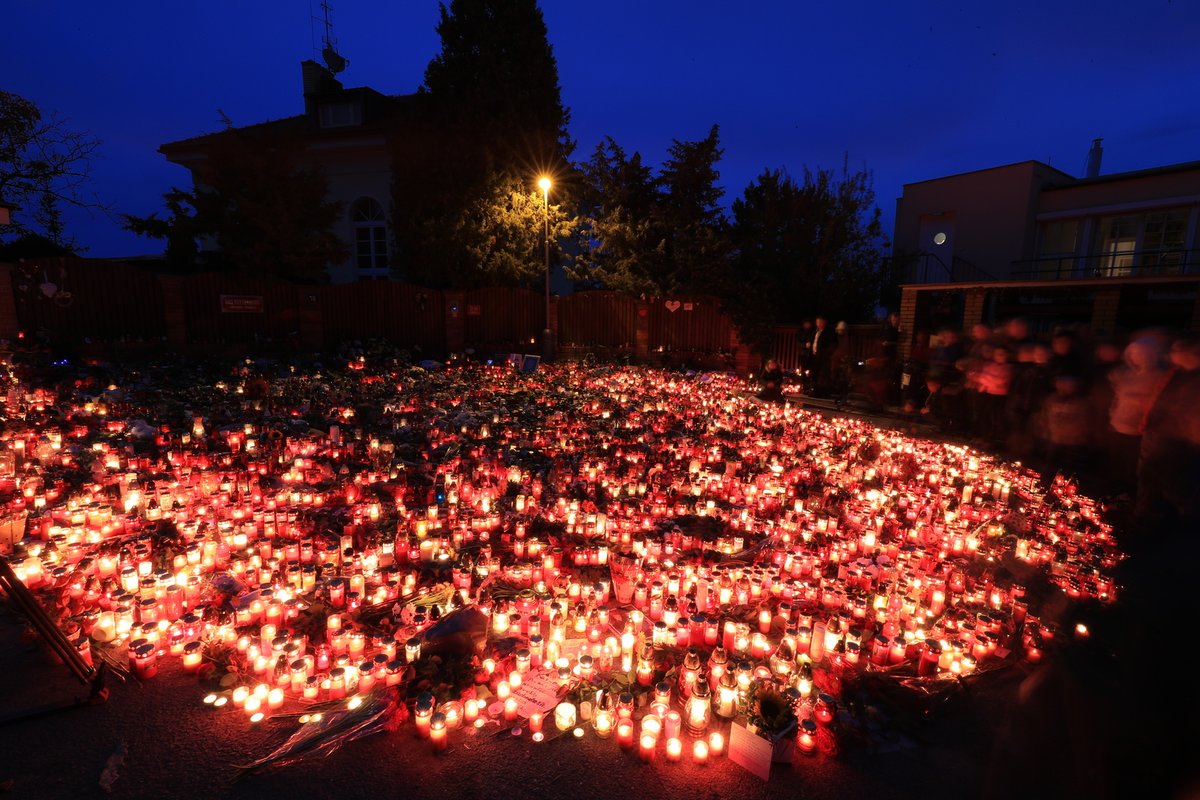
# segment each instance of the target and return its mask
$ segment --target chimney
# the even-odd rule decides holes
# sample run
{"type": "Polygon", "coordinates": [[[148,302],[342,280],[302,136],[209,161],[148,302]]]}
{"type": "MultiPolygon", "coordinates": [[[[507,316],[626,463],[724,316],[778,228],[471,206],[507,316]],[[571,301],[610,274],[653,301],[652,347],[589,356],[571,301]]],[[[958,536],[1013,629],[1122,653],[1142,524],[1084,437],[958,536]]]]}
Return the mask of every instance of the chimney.
{"type": "Polygon", "coordinates": [[[341,91],[344,86],[331,74],[327,68],[310,59],[302,62],[302,72],[303,92],[305,103],[305,114],[314,120],[318,109],[316,101],[321,96],[341,91]]]}
{"type": "Polygon", "coordinates": [[[1085,173],[1085,178],[1094,178],[1099,176],[1103,149],[1101,145],[1102,138],[1095,138],[1093,142],[1088,154],[1085,173]]]}

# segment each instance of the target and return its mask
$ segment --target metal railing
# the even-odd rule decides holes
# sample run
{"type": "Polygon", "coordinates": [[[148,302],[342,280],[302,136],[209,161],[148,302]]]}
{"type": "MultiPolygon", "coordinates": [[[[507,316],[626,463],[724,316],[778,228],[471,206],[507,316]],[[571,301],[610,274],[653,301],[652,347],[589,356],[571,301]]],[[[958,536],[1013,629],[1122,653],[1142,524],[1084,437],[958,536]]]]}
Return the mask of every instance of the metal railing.
{"type": "Polygon", "coordinates": [[[974,282],[985,282],[999,280],[994,275],[964,258],[955,255],[948,266],[936,253],[924,252],[918,254],[894,256],[889,259],[889,266],[894,274],[899,274],[903,283],[916,284],[974,282]]]}
{"type": "Polygon", "coordinates": [[[1167,249],[1163,250],[1131,250],[1081,256],[1051,256],[1012,263],[1011,279],[1055,280],[1090,278],[1109,278],[1154,277],[1178,275],[1191,275],[1200,273],[1200,250],[1167,249]]]}

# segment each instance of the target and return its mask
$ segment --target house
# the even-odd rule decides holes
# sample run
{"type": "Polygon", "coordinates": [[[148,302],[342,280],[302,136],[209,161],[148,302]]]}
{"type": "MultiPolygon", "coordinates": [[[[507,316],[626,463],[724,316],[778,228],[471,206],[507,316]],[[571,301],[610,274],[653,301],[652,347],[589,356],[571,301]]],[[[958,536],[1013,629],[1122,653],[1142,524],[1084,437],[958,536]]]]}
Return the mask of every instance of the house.
{"type": "MultiPolygon", "coordinates": [[[[239,132],[252,136],[300,136],[304,142],[306,166],[320,170],[328,178],[330,198],[342,203],[345,213],[337,232],[345,240],[350,257],[344,262],[327,266],[332,282],[339,283],[390,277],[396,259],[388,222],[393,175],[392,160],[397,139],[420,111],[421,95],[387,96],[367,87],[345,88],[329,69],[311,60],[302,61],[304,114],[239,128],[239,132]]],[[[191,170],[197,183],[196,168],[207,158],[218,133],[163,144],[159,149],[168,160],[191,170]]]]}
{"type": "Polygon", "coordinates": [[[1023,316],[1042,329],[1063,324],[1085,327],[1100,335],[1117,334],[1153,325],[1171,328],[1200,328],[1200,161],[1109,175],[1099,174],[1102,152],[1099,139],[1094,140],[1085,176],[1080,179],[1034,160],[906,184],[897,202],[893,262],[903,276],[901,322],[909,332],[1023,316]]]}

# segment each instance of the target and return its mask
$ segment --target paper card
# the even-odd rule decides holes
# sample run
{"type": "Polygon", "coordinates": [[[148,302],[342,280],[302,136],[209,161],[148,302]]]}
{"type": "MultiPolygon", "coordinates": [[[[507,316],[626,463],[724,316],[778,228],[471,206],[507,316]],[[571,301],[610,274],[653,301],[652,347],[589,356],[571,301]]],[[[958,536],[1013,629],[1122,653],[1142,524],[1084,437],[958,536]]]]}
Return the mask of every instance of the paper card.
{"type": "Polygon", "coordinates": [[[756,735],[739,723],[734,723],[731,728],[728,754],[729,759],[764,780],[769,780],[774,748],[771,742],[756,735]]]}
{"type": "Polygon", "coordinates": [[[535,712],[545,713],[555,707],[559,701],[557,673],[553,671],[537,671],[524,674],[521,685],[513,689],[512,696],[518,700],[517,715],[523,718],[527,718],[535,712]]]}

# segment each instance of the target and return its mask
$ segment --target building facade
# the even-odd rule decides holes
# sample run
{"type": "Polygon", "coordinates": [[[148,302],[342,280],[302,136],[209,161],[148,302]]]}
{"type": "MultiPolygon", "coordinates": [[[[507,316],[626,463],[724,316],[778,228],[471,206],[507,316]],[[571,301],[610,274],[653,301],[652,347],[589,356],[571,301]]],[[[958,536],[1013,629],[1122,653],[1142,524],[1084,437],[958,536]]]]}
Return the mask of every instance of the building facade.
{"type": "MultiPolygon", "coordinates": [[[[346,89],[327,68],[310,60],[302,63],[304,114],[237,129],[244,134],[254,136],[297,136],[304,142],[304,166],[322,172],[329,181],[329,199],[340,202],[344,213],[336,231],[346,244],[349,256],[343,263],[327,265],[331,281],[338,283],[391,277],[397,258],[389,224],[393,174],[392,161],[397,150],[396,140],[420,111],[420,95],[388,96],[365,87],[346,89]]],[[[168,160],[190,170],[198,189],[197,169],[209,157],[216,133],[164,144],[159,149],[168,160]]],[[[212,248],[212,243],[202,243],[202,247],[212,248]]]]}
{"type": "Polygon", "coordinates": [[[1023,316],[1042,329],[1064,325],[1087,329],[1096,335],[1119,335],[1148,326],[1200,329],[1200,161],[1101,176],[1099,140],[1092,145],[1087,176],[1078,179],[1040,162],[1030,161],[907,184],[897,202],[893,258],[903,277],[901,321],[912,335],[942,327],[997,322],[1007,317],[1023,316]]]}

